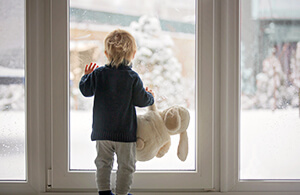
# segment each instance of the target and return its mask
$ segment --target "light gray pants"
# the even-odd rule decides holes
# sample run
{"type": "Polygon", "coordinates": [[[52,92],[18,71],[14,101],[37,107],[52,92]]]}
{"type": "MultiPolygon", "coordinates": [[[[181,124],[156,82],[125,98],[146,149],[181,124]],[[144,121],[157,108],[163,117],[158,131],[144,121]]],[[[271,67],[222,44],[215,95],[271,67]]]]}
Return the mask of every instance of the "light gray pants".
{"type": "Polygon", "coordinates": [[[106,191],[111,190],[110,182],[110,178],[114,160],[114,152],[117,156],[118,169],[116,175],[116,187],[115,192],[119,195],[128,194],[133,178],[133,173],[135,172],[136,154],[136,142],[124,142],[102,141],[96,141],[97,156],[95,162],[97,168],[96,175],[96,183],[99,191],[106,191]]]}

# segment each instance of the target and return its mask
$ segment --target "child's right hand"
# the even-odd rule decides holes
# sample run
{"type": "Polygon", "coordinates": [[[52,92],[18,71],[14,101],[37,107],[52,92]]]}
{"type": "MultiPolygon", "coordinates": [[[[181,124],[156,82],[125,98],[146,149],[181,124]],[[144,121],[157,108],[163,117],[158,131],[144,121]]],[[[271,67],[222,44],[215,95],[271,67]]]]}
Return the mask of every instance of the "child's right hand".
{"type": "Polygon", "coordinates": [[[151,89],[150,90],[147,86],[145,90],[150,93],[152,94],[153,98],[155,97],[154,93],[151,89]]]}
{"type": "Polygon", "coordinates": [[[93,66],[93,63],[89,64],[91,65],[86,65],[85,68],[85,75],[92,73],[95,69],[99,67],[100,66],[95,65],[97,64],[95,62],[93,66]]]}

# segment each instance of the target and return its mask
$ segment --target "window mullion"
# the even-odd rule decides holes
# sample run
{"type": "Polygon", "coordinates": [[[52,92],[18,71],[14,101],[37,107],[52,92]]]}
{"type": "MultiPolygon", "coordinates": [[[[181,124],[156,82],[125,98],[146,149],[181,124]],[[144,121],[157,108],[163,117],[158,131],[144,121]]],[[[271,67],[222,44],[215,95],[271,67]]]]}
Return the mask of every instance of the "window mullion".
{"type": "Polygon", "coordinates": [[[237,170],[238,166],[237,161],[237,139],[237,126],[235,126],[235,116],[237,116],[237,102],[233,101],[238,99],[238,86],[236,86],[238,80],[237,76],[238,56],[238,43],[239,39],[238,32],[238,20],[239,16],[238,7],[238,0],[226,0],[221,2],[221,126],[220,130],[221,144],[221,157],[220,161],[221,173],[221,191],[225,192],[230,191],[232,187],[237,181],[237,170]]]}
{"type": "Polygon", "coordinates": [[[220,189],[223,192],[240,192],[251,191],[258,192],[267,191],[298,192],[300,191],[299,180],[247,180],[239,181],[239,157],[240,153],[239,148],[239,138],[240,108],[239,109],[240,101],[240,56],[240,37],[239,33],[240,27],[240,10],[239,6],[240,2],[239,0],[225,0],[221,2],[221,113],[221,124],[220,133],[221,141],[220,166],[221,170],[220,189]]]}

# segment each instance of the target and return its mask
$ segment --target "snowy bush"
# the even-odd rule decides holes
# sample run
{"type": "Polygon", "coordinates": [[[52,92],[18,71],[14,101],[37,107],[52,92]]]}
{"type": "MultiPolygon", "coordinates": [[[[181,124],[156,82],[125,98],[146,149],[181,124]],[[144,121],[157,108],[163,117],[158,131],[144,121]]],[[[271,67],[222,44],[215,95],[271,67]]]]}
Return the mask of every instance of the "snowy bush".
{"type": "Polygon", "coordinates": [[[289,90],[293,92],[291,93],[294,94],[292,102],[292,105],[295,107],[300,106],[300,86],[300,42],[297,43],[297,48],[294,56],[292,56],[291,63],[291,75],[290,75],[293,85],[293,89],[289,90]]]}
{"type": "Polygon", "coordinates": [[[182,90],[184,90],[182,78],[182,65],[176,58],[173,53],[172,48],[174,45],[172,38],[166,33],[162,32],[159,20],[156,17],[142,16],[138,22],[132,22],[130,26],[132,33],[136,40],[138,48],[134,61],[134,65],[133,68],[140,74],[145,86],[148,86],[156,92],[156,103],[158,107],[163,108],[175,104],[179,104],[186,106],[187,96],[192,96],[193,94],[188,94],[182,90]]]}
{"type": "Polygon", "coordinates": [[[286,80],[286,77],[282,70],[280,62],[274,54],[272,54],[272,55],[263,61],[263,69],[261,73],[257,74],[256,78],[257,82],[257,89],[256,93],[257,99],[256,106],[259,108],[270,109],[274,110],[278,108],[283,108],[287,106],[286,102],[289,101],[285,99],[286,88],[285,84],[286,80]]]}
{"type": "Polygon", "coordinates": [[[300,42],[297,43],[297,48],[294,56],[291,60],[291,70],[292,68],[291,76],[293,83],[295,87],[300,88],[300,42]]]}
{"type": "Polygon", "coordinates": [[[246,110],[253,109],[255,106],[256,100],[257,102],[256,96],[247,95],[243,94],[241,94],[241,109],[246,110]]]}
{"type": "MultiPolygon", "coordinates": [[[[274,54],[263,61],[263,71],[256,75],[257,90],[256,93],[256,108],[270,109],[274,110],[277,109],[281,109],[289,107],[295,107],[299,106],[299,97],[298,95],[299,87],[297,87],[297,79],[293,79],[294,82],[290,83],[287,77],[282,70],[280,62],[274,54]]],[[[290,76],[292,79],[295,74],[296,70],[295,66],[291,65],[293,70],[290,76]]]]}
{"type": "Polygon", "coordinates": [[[24,110],[25,106],[24,91],[24,86],[19,84],[13,84],[9,85],[0,85],[0,109],[1,111],[16,110],[24,110]]]}
{"type": "Polygon", "coordinates": [[[255,93],[255,78],[254,73],[253,64],[246,63],[245,54],[245,47],[242,41],[241,44],[241,60],[240,58],[241,64],[241,91],[242,95],[247,96],[253,96],[255,93]]]}

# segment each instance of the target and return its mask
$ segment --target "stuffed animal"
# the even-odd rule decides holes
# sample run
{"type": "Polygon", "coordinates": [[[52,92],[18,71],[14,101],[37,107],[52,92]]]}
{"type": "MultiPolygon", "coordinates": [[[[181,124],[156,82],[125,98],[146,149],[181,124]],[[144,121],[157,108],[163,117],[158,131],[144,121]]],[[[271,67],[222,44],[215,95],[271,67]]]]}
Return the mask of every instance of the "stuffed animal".
{"type": "Polygon", "coordinates": [[[177,156],[181,161],[185,161],[188,153],[188,140],[187,133],[186,129],[188,128],[190,117],[188,110],[183,107],[179,106],[173,106],[166,109],[161,112],[158,111],[155,105],[151,105],[145,114],[137,116],[137,141],[136,145],[137,159],[139,161],[148,161],[155,157],[155,156],[159,158],[165,155],[168,151],[170,147],[171,143],[170,135],[180,134],[180,139],[177,151],[177,156]]]}

